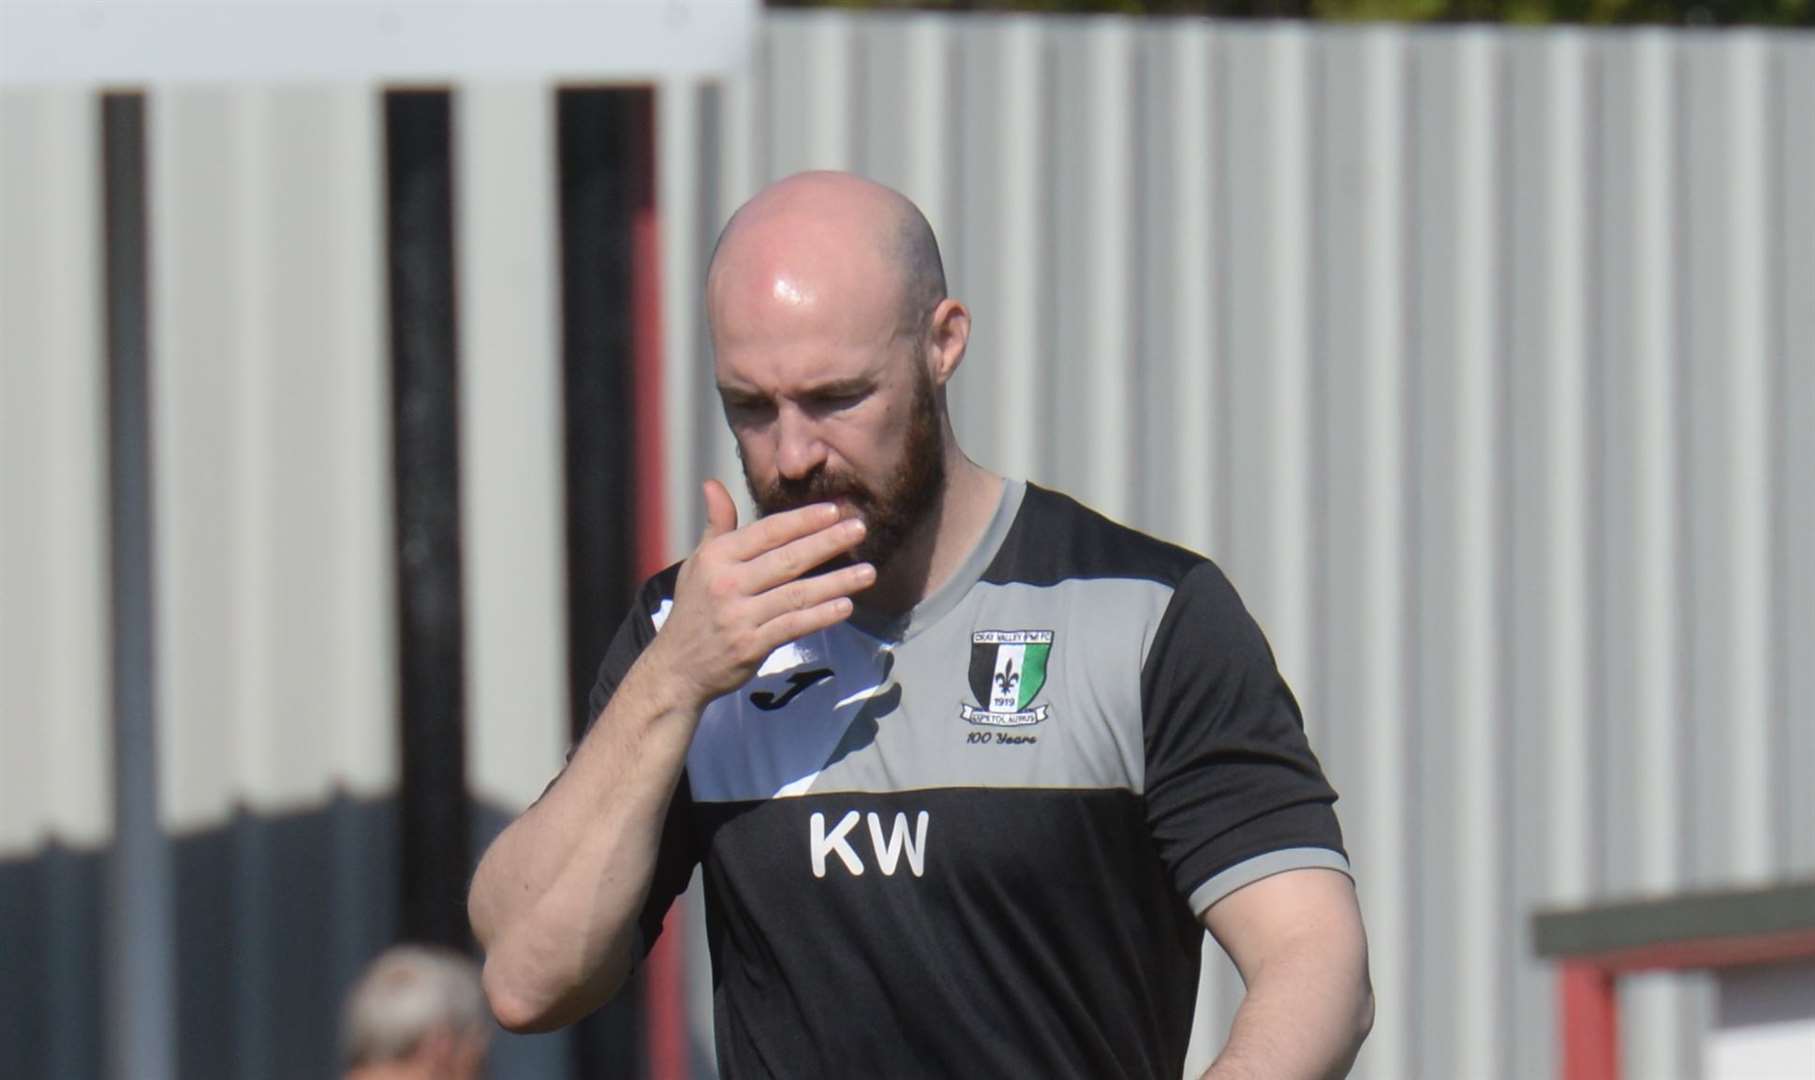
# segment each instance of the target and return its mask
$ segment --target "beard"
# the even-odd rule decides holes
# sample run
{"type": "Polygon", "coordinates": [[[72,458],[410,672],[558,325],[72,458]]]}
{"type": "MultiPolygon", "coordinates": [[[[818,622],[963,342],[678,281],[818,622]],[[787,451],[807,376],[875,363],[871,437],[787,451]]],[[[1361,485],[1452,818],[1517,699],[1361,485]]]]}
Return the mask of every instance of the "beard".
{"type": "Polygon", "coordinates": [[[918,364],[903,460],[876,488],[857,478],[822,467],[798,480],[780,476],[770,485],[761,485],[745,466],[746,483],[756,508],[763,517],[821,502],[841,502],[850,505],[866,525],[865,537],[853,551],[827,565],[834,566],[867,560],[880,572],[936,508],[946,479],[943,441],[937,401],[930,376],[918,364]]]}

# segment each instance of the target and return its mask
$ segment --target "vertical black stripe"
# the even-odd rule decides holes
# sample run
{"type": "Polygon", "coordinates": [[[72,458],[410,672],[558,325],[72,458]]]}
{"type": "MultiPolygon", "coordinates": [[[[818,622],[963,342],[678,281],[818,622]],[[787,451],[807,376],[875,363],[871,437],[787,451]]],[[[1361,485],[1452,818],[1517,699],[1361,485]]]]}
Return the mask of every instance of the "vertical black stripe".
{"type": "Polygon", "coordinates": [[[153,582],[148,297],[148,233],[145,188],[145,108],[140,94],[109,94],[102,99],[111,542],[114,736],[115,838],[108,882],[108,1065],[111,1076],[162,1080],[175,1075],[175,996],[170,849],[159,825],[154,722],[153,582]]]}
{"type": "Polygon", "coordinates": [[[439,92],[388,92],[385,101],[398,586],[400,706],[402,726],[400,930],[408,938],[464,947],[470,940],[464,904],[469,852],[464,760],[463,650],[458,497],[457,394],[450,94],[439,92]]]}
{"type": "MultiPolygon", "coordinates": [[[[558,97],[565,441],[571,714],[577,736],[585,720],[589,693],[605,649],[634,592],[634,467],[631,419],[633,347],[631,231],[637,196],[636,108],[646,108],[649,91],[638,89],[563,90],[558,97]]],[[[592,1077],[642,1075],[637,1020],[638,980],[615,1002],[577,1027],[573,1044],[578,1075],[592,1077]]]]}
{"type": "Polygon", "coordinates": [[[566,481],[570,648],[570,696],[576,736],[584,722],[588,696],[605,649],[634,591],[634,451],[631,425],[633,342],[631,299],[632,254],[631,227],[636,205],[632,112],[648,91],[628,89],[562,90],[558,100],[566,481]]]}

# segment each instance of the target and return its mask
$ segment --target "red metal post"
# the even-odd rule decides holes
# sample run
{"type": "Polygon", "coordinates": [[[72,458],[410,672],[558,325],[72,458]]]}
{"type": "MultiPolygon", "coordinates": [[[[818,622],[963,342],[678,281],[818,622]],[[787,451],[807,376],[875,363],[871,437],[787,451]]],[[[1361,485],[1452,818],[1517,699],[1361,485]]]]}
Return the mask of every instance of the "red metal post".
{"type": "Polygon", "coordinates": [[[1561,1011],[1562,1050],[1561,1071],[1562,1080],[1619,1080],[1618,1008],[1614,976],[1610,971],[1592,964],[1577,962],[1565,962],[1560,965],[1559,984],[1561,1011]]]}
{"type": "MultiPolygon", "coordinates": [[[[636,114],[632,144],[637,157],[637,204],[632,224],[631,310],[633,341],[633,443],[635,458],[635,555],[639,574],[646,577],[659,571],[669,561],[665,528],[666,475],[664,451],[661,256],[656,197],[654,90],[643,91],[636,114]]],[[[644,1041],[648,1080],[688,1080],[692,1073],[685,1002],[685,929],[678,900],[665,919],[664,928],[644,967],[644,1041]]]]}

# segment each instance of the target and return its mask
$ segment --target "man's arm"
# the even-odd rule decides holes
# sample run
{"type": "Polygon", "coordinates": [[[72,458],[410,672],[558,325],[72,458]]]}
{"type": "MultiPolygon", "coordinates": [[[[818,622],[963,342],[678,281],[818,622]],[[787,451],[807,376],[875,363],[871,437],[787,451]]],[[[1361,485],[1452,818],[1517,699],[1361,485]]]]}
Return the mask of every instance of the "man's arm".
{"type": "Polygon", "coordinates": [[[1204,912],[1201,920],[1234,961],[1247,988],[1225,1046],[1203,1080],[1318,1080],[1345,1076],[1372,1025],[1374,1005],[1368,973],[1366,940],[1353,883],[1337,870],[1308,868],[1288,871],[1260,879],[1225,896],[1204,912]]]}
{"type": "Polygon", "coordinates": [[[580,743],[561,779],[493,842],[479,864],[467,904],[476,939],[487,954],[482,977],[490,1007],[504,1027],[516,1031],[548,1030],[574,1021],[614,995],[635,963],[638,944],[636,926],[653,879],[662,826],[699,712],[664,675],[660,657],[645,650],[580,743]]]}
{"type": "Polygon", "coordinates": [[[743,685],[775,647],[842,621],[852,611],[849,597],[874,583],[874,570],[866,562],[814,577],[801,576],[854,546],[862,536],[862,524],[840,520],[836,507],[823,504],[777,514],[738,530],[735,506],[721,484],[708,482],[706,537],[680,570],[669,618],[630,669],[573,754],[566,770],[545,796],[508,827],[488,849],[476,873],[467,905],[474,932],[486,955],[482,982],[498,1021],[513,1031],[548,1030],[575,1021],[616,994],[635,961],[637,920],[651,887],[664,820],[702,711],[712,700],[743,685]]]}

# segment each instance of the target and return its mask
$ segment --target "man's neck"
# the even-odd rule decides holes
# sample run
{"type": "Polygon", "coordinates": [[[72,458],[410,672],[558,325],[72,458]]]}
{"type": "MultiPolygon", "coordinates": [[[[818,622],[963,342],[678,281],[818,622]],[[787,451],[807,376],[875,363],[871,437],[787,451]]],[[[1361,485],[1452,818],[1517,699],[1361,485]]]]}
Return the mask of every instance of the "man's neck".
{"type": "Polygon", "coordinates": [[[948,583],[982,538],[1000,502],[1004,478],[981,467],[960,453],[952,453],[941,495],[933,512],[881,570],[877,584],[857,598],[865,608],[896,615],[910,610],[948,583]]]}

